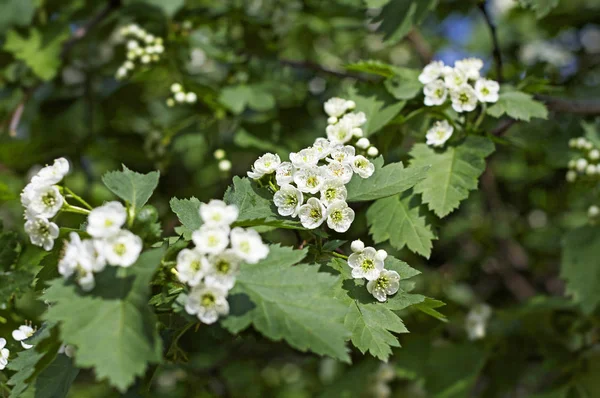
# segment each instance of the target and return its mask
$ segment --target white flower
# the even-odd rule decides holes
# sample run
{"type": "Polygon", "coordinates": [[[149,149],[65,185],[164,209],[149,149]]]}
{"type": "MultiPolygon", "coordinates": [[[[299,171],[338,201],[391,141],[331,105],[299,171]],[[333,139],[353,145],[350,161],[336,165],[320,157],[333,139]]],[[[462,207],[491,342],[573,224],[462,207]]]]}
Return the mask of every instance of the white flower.
{"type": "Polygon", "coordinates": [[[255,179],[259,179],[266,174],[270,174],[274,172],[281,162],[280,158],[277,154],[267,153],[257,159],[254,163],[252,167],[252,171],[247,173],[248,177],[255,179]]]}
{"type": "Polygon", "coordinates": [[[140,237],[127,230],[122,230],[117,234],[110,237],[103,241],[100,241],[97,247],[99,251],[106,259],[108,264],[115,266],[129,267],[136,262],[143,248],[143,243],[140,237]]]}
{"type": "Polygon", "coordinates": [[[30,196],[29,208],[30,212],[44,218],[50,218],[56,215],[63,205],[64,199],[56,186],[38,186],[28,193],[32,196],[30,196]]]}
{"type": "Polygon", "coordinates": [[[355,216],[355,212],[348,206],[346,202],[341,200],[337,200],[330,204],[327,208],[327,225],[332,229],[338,232],[342,233],[347,231],[351,225],[354,220],[355,216]]]}
{"type": "Polygon", "coordinates": [[[247,229],[247,230],[238,227],[233,229],[231,232],[231,245],[235,254],[247,263],[254,264],[267,257],[269,250],[268,246],[263,243],[259,234],[255,230],[247,229]]]}
{"type": "Polygon", "coordinates": [[[35,329],[28,325],[22,325],[17,329],[12,332],[12,337],[17,341],[19,341],[24,349],[29,349],[33,347],[33,345],[28,344],[23,341],[31,337],[35,333],[35,329]]]}
{"type": "Polygon", "coordinates": [[[223,159],[218,162],[218,167],[220,171],[226,172],[231,170],[232,166],[232,164],[230,160],[226,159],[223,159]]]}
{"type": "MultiPolygon", "coordinates": [[[[343,146],[339,145],[332,149],[331,154],[331,159],[335,161],[339,162],[343,164],[351,164],[355,156],[355,148],[349,145],[343,146]]],[[[332,160],[327,159],[328,162],[332,160]]]]}
{"type": "Polygon", "coordinates": [[[187,103],[195,103],[197,100],[197,94],[196,94],[192,92],[188,92],[185,99],[187,103]]]}
{"type": "Polygon", "coordinates": [[[277,205],[278,213],[283,216],[289,216],[296,217],[300,208],[303,203],[303,195],[301,191],[295,187],[289,184],[281,186],[281,189],[276,192],[273,197],[274,204],[277,205]]]}
{"type": "Polygon", "coordinates": [[[324,173],[328,179],[335,179],[340,180],[343,184],[347,184],[351,179],[353,174],[353,170],[350,165],[341,163],[336,161],[330,161],[324,168],[324,173]]]}
{"type": "Polygon", "coordinates": [[[181,103],[185,102],[186,97],[185,93],[181,92],[176,92],[178,93],[175,93],[174,97],[177,102],[181,103]]]}
{"type": "Polygon", "coordinates": [[[358,148],[362,149],[366,149],[370,146],[370,142],[368,138],[365,137],[358,139],[355,145],[358,148]]]}
{"type": "Polygon", "coordinates": [[[351,102],[341,98],[333,97],[324,103],[324,109],[327,115],[331,117],[338,117],[344,114],[350,108],[351,102]]]}
{"type": "Polygon", "coordinates": [[[191,286],[195,286],[199,284],[204,276],[211,271],[211,265],[201,252],[195,249],[183,249],[178,254],[176,264],[177,275],[179,280],[183,283],[187,283],[191,286]]]}
{"type": "Polygon", "coordinates": [[[490,306],[484,303],[476,306],[469,312],[466,318],[466,327],[469,339],[474,340],[481,339],[485,337],[486,333],[487,324],[490,317],[492,313],[492,310],[490,306]]]}
{"type": "Polygon", "coordinates": [[[327,217],[327,211],[324,205],[316,198],[310,198],[305,205],[301,206],[298,213],[301,222],[304,227],[310,229],[314,229],[320,226],[324,222],[327,217]]]}
{"type": "Polygon", "coordinates": [[[84,291],[89,291],[93,289],[95,285],[93,273],[101,271],[105,268],[106,261],[100,251],[97,247],[101,241],[86,240],[82,241],[77,233],[71,231],[70,236],[70,241],[66,243],[63,256],[58,263],[58,271],[63,277],[67,278],[76,273],[76,281],[84,291]]]}
{"type": "Polygon", "coordinates": [[[46,166],[39,171],[36,176],[33,177],[32,180],[35,184],[44,185],[54,185],[60,182],[69,171],[69,164],[66,159],[61,157],[62,158],[55,159],[53,165],[46,166]]]}
{"type": "Polygon", "coordinates": [[[92,210],[88,216],[88,223],[86,231],[90,236],[97,238],[107,238],[117,234],[125,223],[127,218],[127,212],[124,206],[119,201],[112,201],[92,210]]]}
{"type": "Polygon", "coordinates": [[[216,160],[221,160],[225,158],[226,154],[225,150],[221,149],[218,149],[213,152],[213,155],[216,160]]]}
{"type": "Polygon", "coordinates": [[[363,178],[368,178],[373,174],[375,170],[375,166],[367,159],[363,155],[358,155],[354,157],[352,163],[352,167],[353,171],[363,178]]]}
{"type": "Polygon", "coordinates": [[[327,137],[332,144],[343,144],[351,140],[354,134],[354,128],[359,129],[354,126],[352,122],[348,120],[341,120],[336,124],[332,125],[328,125],[326,129],[327,137]]]}
{"type": "Polygon", "coordinates": [[[479,79],[480,75],[480,71],[483,67],[483,62],[481,59],[473,58],[469,58],[461,60],[455,62],[455,69],[460,71],[470,80],[475,80],[479,79]]]}
{"type": "Polygon", "coordinates": [[[427,106],[431,106],[442,105],[446,100],[448,95],[448,91],[445,84],[443,80],[439,79],[424,86],[424,92],[425,96],[424,103],[427,106]]]}
{"type": "Polygon", "coordinates": [[[218,226],[229,226],[238,219],[239,211],[236,205],[227,205],[224,201],[212,199],[206,204],[201,202],[199,212],[201,217],[205,225],[218,226]]]}
{"type": "Polygon", "coordinates": [[[5,348],[6,344],[6,340],[4,338],[0,338],[0,370],[4,370],[8,363],[8,359],[10,354],[9,350],[5,348]]]}
{"type": "Polygon", "coordinates": [[[318,154],[319,159],[323,159],[329,155],[332,149],[332,145],[329,140],[325,138],[320,137],[315,140],[315,141],[312,147],[314,151],[318,154]]]}
{"type": "Polygon", "coordinates": [[[433,61],[424,67],[422,72],[418,78],[421,83],[426,84],[430,83],[435,80],[439,78],[442,74],[444,70],[444,63],[441,61],[433,61]]]}
{"type": "Polygon", "coordinates": [[[386,302],[387,296],[395,294],[399,289],[399,282],[400,278],[399,274],[395,271],[385,270],[384,268],[381,272],[378,278],[374,280],[369,281],[366,286],[369,293],[371,293],[377,300],[381,302],[386,302]]]}
{"type": "Polygon", "coordinates": [[[313,194],[319,192],[325,180],[324,176],[320,168],[313,165],[312,167],[301,169],[296,172],[293,177],[295,182],[297,186],[300,191],[313,194]]]}
{"type": "Polygon", "coordinates": [[[362,252],[365,248],[365,246],[363,242],[359,239],[358,240],[354,240],[351,244],[351,249],[354,253],[358,253],[362,252]]]}
{"type": "Polygon", "coordinates": [[[444,81],[447,88],[451,90],[457,90],[462,86],[467,84],[468,80],[464,73],[456,69],[454,69],[444,77],[444,81]]]}
{"type": "Polygon", "coordinates": [[[225,226],[213,226],[204,224],[197,230],[192,233],[192,239],[197,248],[201,253],[210,254],[216,254],[221,252],[229,245],[229,227],[225,226]]]}
{"type": "Polygon", "coordinates": [[[370,281],[372,280],[376,280],[379,276],[384,267],[384,261],[379,258],[375,249],[371,247],[366,247],[364,250],[351,254],[348,259],[348,263],[352,270],[352,278],[364,278],[370,281]]]}
{"type": "Polygon", "coordinates": [[[178,83],[173,83],[170,88],[171,92],[174,93],[181,92],[183,89],[182,85],[178,83]]]}
{"type": "Polygon", "coordinates": [[[367,151],[367,155],[371,157],[375,157],[379,155],[379,151],[376,147],[372,146],[370,147],[369,147],[367,151]]]}
{"type": "Polygon", "coordinates": [[[353,127],[353,128],[357,128],[360,127],[365,124],[367,120],[366,115],[364,112],[360,112],[356,113],[349,113],[345,115],[340,119],[340,123],[346,123],[353,127]]]}
{"type": "Polygon", "coordinates": [[[426,140],[427,145],[435,147],[442,147],[446,142],[453,134],[453,127],[445,120],[441,121],[434,123],[433,127],[428,130],[426,134],[426,140]]]}
{"type": "Polygon", "coordinates": [[[215,285],[219,285],[228,290],[234,287],[235,282],[235,278],[238,272],[241,259],[238,257],[232,249],[227,249],[222,253],[211,257],[209,261],[212,265],[211,272],[206,275],[205,279],[205,283],[210,286],[215,285]]]}
{"type": "Polygon", "coordinates": [[[291,162],[283,162],[277,167],[275,176],[277,184],[280,186],[293,182],[294,167],[291,162]]]}
{"type": "Polygon", "coordinates": [[[47,251],[51,251],[54,245],[54,240],[59,236],[59,229],[57,225],[42,217],[36,216],[28,219],[25,224],[24,229],[29,236],[32,244],[41,247],[47,251]]]}
{"type": "Polygon", "coordinates": [[[347,197],[347,190],[344,184],[341,180],[336,178],[327,180],[323,185],[320,192],[320,200],[324,206],[328,206],[335,201],[342,200],[340,201],[345,201],[347,197]]]}
{"type": "Polygon", "coordinates": [[[477,104],[477,96],[475,91],[470,85],[466,84],[461,86],[455,90],[451,91],[452,106],[455,111],[460,113],[464,111],[468,112],[472,111],[476,108],[477,104]]]}
{"type": "Polygon", "coordinates": [[[290,160],[294,167],[299,168],[304,168],[313,166],[317,165],[320,158],[319,155],[320,155],[318,151],[310,147],[301,150],[297,153],[292,152],[289,156],[290,160]]]}
{"type": "Polygon", "coordinates": [[[36,189],[42,186],[38,184],[31,182],[25,186],[20,195],[20,200],[23,207],[28,207],[34,197],[36,189]]]}
{"type": "Polygon", "coordinates": [[[210,286],[202,284],[193,288],[189,294],[185,307],[186,311],[191,315],[196,315],[200,321],[206,324],[212,324],[216,322],[220,316],[226,316],[229,312],[229,305],[226,299],[227,294],[227,290],[218,285],[212,285],[210,286]]]}
{"type": "Polygon", "coordinates": [[[478,100],[482,102],[495,103],[499,97],[498,93],[500,88],[498,82],[492,80],[484,79],[478,79],[475,84],[475,90],[478,100]]]}

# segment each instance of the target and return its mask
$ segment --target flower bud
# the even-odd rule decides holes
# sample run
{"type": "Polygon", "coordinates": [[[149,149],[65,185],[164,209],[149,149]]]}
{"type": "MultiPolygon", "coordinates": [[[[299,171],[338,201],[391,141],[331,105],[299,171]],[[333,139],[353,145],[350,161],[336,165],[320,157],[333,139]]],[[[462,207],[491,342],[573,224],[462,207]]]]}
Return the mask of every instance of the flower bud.
{"type": "Polygon", "coordinates": [[[370,140],[369,142],[368,138],[360,138],[356,143],[356,147],[357,147],[361,149],[367,149],[370,145],[370,140]]]}
{"type": "Polygon", "coordinates": [[[577,140],[576,147],[581,149],[585,148],[587,141],[585,138],[581,137],[580,136],[577,140]]]}
{"type": "Polygon", "coordinates": [[[138,48],[139,47],[139,43],[135,40],[129,40],[127,44],[127,49],[130,50],[134,50],[138,48]]]}
{"type": "Polygon", "coordinates": [[[576,168],[579,172],[583,172],[586,168],[588,164],[587,160],[583,158],[581,158],[576,161],[576,168]]]}
{"type": "Polygon", "coordinates": [[[356,253],[359,252],[363,251],[365,247],[364,243],[359,239],[358,240],[354,240],[351,244],[351,250],[356,253]]]}
{"type": "Polygon", "coordinates": [[[596,174],[597,170],[597,168],[595,165],[591,164],[590,164],[586,167],[585,172],[586,174],[591,176],[592,175],[596,174]]]}
{"type": "Polygon", "coordinates": [[[128,60],[123,63],[123,67],[126,69],[131,70],[133,70],[135,66],[134,63],[128,60]]]}
{"type": "Polygon", "coordinates": [[[197,96],[196,94],[192,92],[188,92],[185,99],[187,103],[195,103],[197,100],[197,96]]]}
{"type": "Polygon", "coordinates": [[[214,151],[213,155],[215,159],[220,160],[224,159],[226,155],[226,152],[222,149],[218,149],[214,151]]]}
{"type": "Polygon", "coordinates": [[[175,102],[173,98],[168,98],[166,101],[166,105],[169,107],[173,107],[175,104],[175,102]]]}
{"type": "Polygon", "coordinates": [[[332,116],[327,119],[328,124],[333,124],[337,123],[338,119],[336,117],[332,116]]]}
{"type": "Polygon", "coordinates": [[[575,169],[576,167],[576,160],[570,160],[568,163],[568,168],[571,169],[575,169]]]}
{"type": "Polygon", "coordinates": [[[577,144],[577,139],[573,138],[569,140],[568,144],[570,148],[576,148],[577,144]]]}
{"type": "Polygon", "coordinates": [[[379,251],[378,249],[376,256],[383,261],[387,258],[388,254],[386,250],[380,249],[379,251]]]}
{"type": "Polygon", "coordinates": [[[353,128],[352,131],[353,136],[358,138],[363,137],[363,132],[361,128],[355,127],[357,128],[353,128]]]}
{"type": "Polygon", "coordinates": [[[598,149],[594,149],[589,152],[589,159],[593,160],[597,160],[600,159],[600,152],[598,149]]]}
{"type": "Polygon", "coordinates": [[[566,174],[566,181],[571,183],[575,181],[577,178],[577,174],[575,171],[571,170],[569,170],[566,174]]]}
{"type": "Polygon", "coordinates": [[[379,152],[377,148],[373,146],[372,146],[368,148],[367,155],[371,157],[375,157],[378,156],[379,152]]]}
{"type": "Polygon", "coordinates": [[[224,159],[219,161],[218,166],[219,170],[226,172],[231,170],[232,165],[230,161],[226,159],[224,159]]]}
{"type": "Polygon", "coordinates": [[[589,207],[588,212],[588,217],[593,218],[598,217],[596,216],[600,215],[600,209],[598,206],[594,205],[593,205],[589,207]]]}
{"type": "Polygon", "coordinates": [[[356,103],[352,100],[348,100],[347,102],[346,100],[346,107],[350,110],[354,109],[356,107],[356,103]]]}
{"type": "Polygon", "coordinates": [[[177,93],[182,91],[182,85],[178,83],[173,83],[170,88],[173,93],[177,93]]]}
{"type": "Polygon", "coordinates": [[[143,55],[141,58],[141,62],[145,64],[147,64],[151,62],[151,57],[148,55],[143,55]]]}
{"type": "Polygon", "coordinates": [[[180,91],[181,92],[177,92],[174,97],[177,102],[181,103],[185,102],[186,98],[186,94],[180,91]]]}

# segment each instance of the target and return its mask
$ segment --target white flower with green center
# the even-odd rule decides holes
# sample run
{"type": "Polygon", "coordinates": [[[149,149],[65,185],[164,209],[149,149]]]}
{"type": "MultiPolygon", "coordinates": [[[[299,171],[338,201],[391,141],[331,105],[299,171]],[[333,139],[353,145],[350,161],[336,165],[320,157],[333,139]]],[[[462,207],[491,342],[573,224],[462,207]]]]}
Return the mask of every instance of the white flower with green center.
{"type": "Polygon", "coordinates": [[[221,252],[229,245],[229,227],[218,226],[202,225],[199,229],[193,232],[192,239],[197,248],[201,253],[208,254],[216,254],[221,252]]]}
{"type": "Polygon", "coordinates": [[[200,321],[206,324],[212,324],[216,322],[220,316],[226,316],[229,312],[229,305],[226,298],[228,291],[219,285],[210,285],[202,284],[193,288],[188,295],[185,307],[187,313],[191,315],[196,315],[200,321]]]}
{"type": "Polygon", "coordinates": [[[435,147],[442,147],[448,140],[452,136],[453,132],[453,128],[445,119],[444,121],[438,121],[427,131],[426,136],[426,141],[427,145],[435,147]]]}
{"type": "Polygon", "coordinates": [[[341,200],[337,200],[330,204],[327,208],[327,225],[332,229],[340,233],[346,232],[349,228],[354,220],[355,216],[355,212],[348,205],[345,201],[341,200]]]}
{"type": "Polygon", "coordinates": [[[328,206],[335,201],[345,201],[347,197],[347,190],[343,182],[337,178],[333,179],[326,180],[321,189],[320,194],[320,200],[324,206],[328,206]]]}
{"type": "Polygon", "coordinates": [[[59,236],[59,229],[57,225],[42,217],[36,216],[27,219],[24,227],[25,231],[29,236],[30,240],[33,245],[41,247],[47,251],[51,251],[54,245],[54,240],[59,236]]]}
{"type": "Polygon", "coordinates": [[[473,111],[476,107],[478,102],[477,96],[475,91],[469,84],[465,84],[455,90],[451,91],[452,106],[455,111],[460,113],[473,111]]]}
{"type": "Polygon", "coordinates": [[[88,216],[88,223],[86,231],[90,236],[97,238],[107,238],[117,234],[125,223],[127,218],[127,212],[124,206],[119,201],[112,201],[92,210],[88,216]]]}
{"type": "Polygon", "coordinates": [[[4,338],[0,338],[0,370],[4,370],[8,364],[8,360],[10,355],[10,351],[9,350],[5,348],[6,344],[6,340],[4,338]]]}
{"type": "Polygon", "coordinates": [[[282,162],[276,170],[275,178],[278,185],[281,186],[292,183],[293,181],[293,176],[295,169],[291,162],[282,162]]]}
{"type": "Polygon", "coordinates": [[[360,127],[364,125],[365,124],[367,120],[366,116],[364,112],[360,112],[356,113],[349,113],[345,115],[340,119],[340,123],[347,123],[350,125],[354,128],[360,127]]]}
{"type": "Polygon", "coordinates": [[[277,206],[278,213],[283,216],[289,216],[296,217],[300,208],[303,203],[303,193],[298,189],[290,184],[286,184],[281,187],[281,189],[276,192],[273,197],[274,204],[277,206]]]}
{"type": "Polygon", "coordinates": [[[433,61],[424,67],[422,72],[418,78],[420,82],[424,84],[428,84],[442,76],[444,69],[445,64],[441,61],[433,61]]]}
{"type": "Polygon", "coordinates": [[[329,155],[332,149],[332,145],[329,140],[325,138],[320,137],[315,140],[315,141],[312,147],[312,148],[318,155],[318,159],[323,159],[329,155]]]}
{"type": "Polygon", "coordinates": [[[48,166],[43,167],[31,180],[35,184],[40,185],[54,185],[60,182],[69,171],[69,164],[66,159],[61,157],[62,158],[55,159],[53,164],[48,166]]]}
{"type": "Polygon", "coordinates": [[[460,60],[455,62],[454,67],[465,75],[467,79],[471,80],[475,80],[479,79],[480,75],[480,71],[483,67],[483,60],[476,58],[465,58],[467,59],[460,60]]]}
{"type": "Polygon", "coordinates": [[[327,218],[327,211],[324,205],[316,198],[310,198],[305,205],[301,206],[299,210],[298,215],[302,224],[305,228],[312,229],[318,228],[327,218]]]}
{"type": "Polygon", "coordinates": [[[205,225],[218,226],[218,227],[225,226],[227,227],[237,220],[239,213],[238,207],[235,205],[227,205],[224,201],[212,199],[207,204],[203,203],[200,204],[199,213],[205,225]]]}
{"type": "Polygon", "coordinates": [[[17,341],[19,341],[24,349],[29,349],[33,347],[33,345],[28,344],[23,341],[31,337],[35,333],[35,329],[28,325],[22,325],[17,329],[12,332],[12,337],[17,341]]]}
{"type": "Polygon", "coordinates": [[[211,268],[211,272],[206,275],[205,280],[207,285],[219,285],[228,291],[234,286],[237,273],[238,273],[241,260],[232,249],[226,249],[223,253],[210,257],[209,260],[212,266],[211,268]]]}
{"type": "Polygon", "coordinates": [[[367,288],[368,292],[374,296],[378,301],[383,302],[387,301],[387,296],[395,294],[399,289],[399,284],[400,278],[399,274],[395,271],[385,270],[384,268],[381,272],[378,278],[374,280],[370,280],[367,284],[367,288]]]}
{"type": "Polygon", "coordinates": [[[427,106],[431,106],[442,105],[446,100],[448,95],[448,91],[445,84],[443,80],[439,79],[424,86],[424,96],[425,94],[424,104],[427,106]]]}
{"type": "Polygon", "coordinates": [[[82,241],[77,233],[71,232],[69,241],[65,244],[64,253],[58,264],[58,271],[64,278],[68,278],[75,273],[76,281],[84,291],[91,291],[95,285],[93,272],[100,272],[105,268],[106,260],[97,248],[98,245],[101,245],[102,241],[86,240],[82,241]]]}
{"type": "Polygon", "coordinates": [[[264,259],[269,255],[269,247],[263,243],[261,238],[257,231],[250,229],[245,230],[245,229],[237,227],[232,230],[230,235],[231,241],[231,246],[234,253],[245,262],[251,264],[255,264],[264,259]]]}
{"type": "Polygon", "coordinates": [[[351,254],[348,259],[348,263],[352,270],[352,277],[357,279],[364,278],[370,281],[372,280],[376,280],[379,276],[384,267],[384,261],[379,258],[375,249],[371,247],[366,247],[364,250],[351,254]]]}
{"type": "Polygon", "coordinates": [[[277,154],[267,153],[257,159],[252,166],[252,170],[247,173],[248,177],[255,179],[259,179],[265,175],[270,174],[274,172],[281,162],[280,158],[277,154]]]}
{"type": "Polygon", "coordinates": [[[343,144],[351,140],[354,135],[354,131],[355,127],[350,121],[346,120],[340,120],[339,122],[333,125],[328,125],[326,129],[327,137],[332,144],[343,144]]]}
{"type": "Polygon", "coordinates": [[[486,79],[478,79],[475,84],[475,90],[477,97],[480,102],[494,103],[498,101],[499,95],[499,91],[500,87],[497,81],[486,79]]]}
{"type": "Polygon", "coordinates": [[[445,85],[450,91],[457,90],[464,85],[468,84],[468,80],[466,76],[460,70],[454,69],[447,74],[444,78],[445,85]]]}
{"type": "Polygon", "coordinates": [[[50,218],[56,215],[62,207],[64,203],[64,199],[56,186],[39,186],[31,192],[30,202],[28,207],[31,213],[44,218],[50,218]]]}
{"type": "Polygon", "coordinates": [[[313,166],[312,167],[301,169],[294,173],[294,181],[300,191],[313,194],[318,193],[325,180],[323,173],[319,167],[313,166]]]}
{"type": "Polygon", "coordinates": [[[299,168],[306,168],[316,166],[319,160],[319,155],[318,151],[311,147],[302,149],[302,150],[296,153],[292,152],[289,156],[290,160],[294,167],[299,168]]]}
{"type": "Polygon", "coordinates": [[[336,161],[330,161],[324,168],[324,172],[325,176],[329,179],[335,179],[340,180],[343,184],[347,184],[351,179],[353,174],[353,170],[350,165],[341,163],[336,161]]]}
{"type": "Polygon", "coordinates": [[[325,159],[329,162],[333,160],[343,164],[351,164],[355,156],[356,149],[352,146],[348,145],[345,146],[339,145],[332,149],[332,151],[330,155],[331,159],[325,159]]]}
{"type": "Polygon", "coordinates": [[[101,255],[106,259],[107,263],[115,266],[128,267],[136,262],[143,248],[143,243],[140,237],[127,230],[122,230],[117,234],[98,243],[97,247],[101,255]]]}
{"type": "Polygon", "coordinates": [[[176,262],[176,267],[178,279],[183,283],[186,283],[190,286],[195,286],[199,284],[204,276],[211,271],[211,265],[206,258],[198,250],[192,249],[183,249],[178,254],[176,262]]]}
{"type": "Polygon", "coordinates": [[[375,167],[368,159],[361,155],[356,155],[351,163],[353,171],[363,178],[367,178],[371,176],[375,171],[375,167]]]}
{"type": "Polygon", "coordinates": [[[324,104],[324,108],[325,112],[328,116],[337,118],[345,113],[350,108],[351,102],[344,99],[336,97],[328,99],[324,104]]]}

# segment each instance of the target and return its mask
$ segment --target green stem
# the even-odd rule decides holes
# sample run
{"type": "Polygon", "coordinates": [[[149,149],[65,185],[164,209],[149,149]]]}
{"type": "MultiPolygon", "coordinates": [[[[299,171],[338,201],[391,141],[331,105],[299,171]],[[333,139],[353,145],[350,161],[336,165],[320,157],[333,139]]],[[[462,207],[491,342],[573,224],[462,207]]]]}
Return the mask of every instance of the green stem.
{"type": "Polygon", "coordinates": [[[476,132],[483,121],[483,120],[485,116],[487,107],[485,103],[484,102],[481,108],[480,113],[477,119],[474,124],[474,129],[476,132]]]}
{"type": "Polygon", "coordinates": [[[68,212],[78,214],[88,215],[90,212],[90,210],[82,208],[77,206],[73,206],[67,203],[65,203],[65,204],[61,210],[65,212],[68,212]]]}
{"type": "Polygon", "coordinates": [[[335,252],[331,252],[331,255],[335,257],[347,260],[349,257],[340,253],[335,252]]]}
{"type": "Polygon", "coordinates": [[[402,118],[400,121],[401,124],[405,123],[411,119],[429,110],[428,108],[424,107],[422,107],[409,113],[406,117],[402,118]]]}
{"type": "Polygon", "coordinates": [[[64,189],[67,194],[67,197],[71,197],[79,202],[88,209],[91,210],[94,208],[90,205],[83,199],[79,196],[77,195],[67,187],[65,185],[64,189]]]}
{"type": "Polygon", "coordinates": [[[272,182],[274,181],[269,180],[269,186],[274,190],[272,191],[276,192],[280,189],[272,182]]]}

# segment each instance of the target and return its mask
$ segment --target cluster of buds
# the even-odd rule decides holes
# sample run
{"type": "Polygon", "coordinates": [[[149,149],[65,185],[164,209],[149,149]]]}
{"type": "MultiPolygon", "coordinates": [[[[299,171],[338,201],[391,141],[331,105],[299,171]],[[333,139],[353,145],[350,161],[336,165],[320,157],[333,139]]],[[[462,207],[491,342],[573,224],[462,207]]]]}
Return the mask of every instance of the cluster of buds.
{"type": "Polygon", "coordinates": [[[219,170],[223,172],[227,172],[231,170],[232,164],[230,160],[226,158],[226,154],[225,150],[221,149],[216,149],[213,154],[214,158],[218,161],[218,166],[219,170]]]}
{"type": "Polygon", "coordinates": [[[584,137],[580,137],[569,140],[569,147],[577,150],[579,153],[575,158],[570,160],[568,164],[569,170],[566,175],[566,180],[569,182],[574,182],[578,179],[584,178],[593,179],[600,177],[600,150],[594,144],[584,137]]]}
{"type": "Polygon", "coordinates": [[[596,205],[591,205],[588,209],[588,217],[590,220],[591,221],[595,222],[597,221],[599,216],[600,216],[600,208],[596,205]]]}
{"type": "Polygon", "coordinates": [[[144,65],[159,61],[161,56],[165,50],[162,38],[148,33],[136,24],[131,24],[122,28],[119,33],[122,37],[126,39],[127,59],[117,71],[116,76],[117,79],[124,79],[135,69],[136,63],[144,65]]]}
{"type": "Polygon", "coordinates": [[[177,103],[181,104],[185,103],[192,104],[197,101],[197,95],[193,92],[185,92],[182,85],[178,83],[172,83],[171,88],[172,97],[168,98],[166,101],[167,106],[172,107],[177,103]]]}
{"type": "Polygon", "coordinates": [[[367,156],[371,157],[375,157],[379,155],[379,150],[374,146],[372,146],[368,138],[364,137],[361,138],[356,141],[355,146],[359,151],[366,151],[364,152],[367,156]]]}

